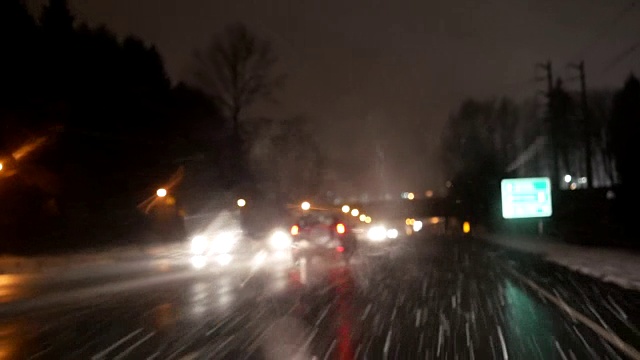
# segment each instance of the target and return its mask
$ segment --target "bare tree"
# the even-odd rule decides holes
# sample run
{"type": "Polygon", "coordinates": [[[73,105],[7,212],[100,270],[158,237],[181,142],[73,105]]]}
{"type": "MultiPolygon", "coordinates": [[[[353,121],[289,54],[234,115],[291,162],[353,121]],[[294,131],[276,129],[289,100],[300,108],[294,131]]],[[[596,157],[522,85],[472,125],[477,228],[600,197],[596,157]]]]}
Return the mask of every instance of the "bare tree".
{"type": "Polygon", "coordinates": [[[210,45],[203,51],[196,52],[197,67],[196,76],[200,86],[207,92],[212,95],[228,120],[232,123],[235,140],[240,140],[240,122],[244,111],[260,100],[272,100],[273,93],[282,83],[284,76],[276,74],[275,67],[277,60],[270,42],[254,35],[244,24],[236,23],[226,27],[224,31],[214,37],[210,45]]]}
{"type": "Polygon", "coordinates": [[[256,138],[251,141],[253,146],[250,156],[251,163],[256,175],[261,179],[263,184],[268,188],[267,192],[278,196],[281,200],[296,201],[306,196],[318,195],[323,184],[325,167],[324,162],[325,158],[312,133],[305,118],[300,116],[278,121],[266,119],[262,119],[261,124],[263,128],[258,130],[256,138]]]}

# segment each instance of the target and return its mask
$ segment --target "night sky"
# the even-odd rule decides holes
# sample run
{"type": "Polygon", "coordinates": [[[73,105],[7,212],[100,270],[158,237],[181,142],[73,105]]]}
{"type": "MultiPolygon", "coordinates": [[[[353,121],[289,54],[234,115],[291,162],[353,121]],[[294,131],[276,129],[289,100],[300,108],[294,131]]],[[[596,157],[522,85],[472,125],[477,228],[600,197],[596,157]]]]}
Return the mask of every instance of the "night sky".
{"type": "MultiPolygon", "coordinates": [[[[173,81],[188,80],[193,70],[193,51],[202,46],[226,24],[238,20],[243,21],[257,33],[272,40],[282,61],[281,65],[289,76],[287,85],[279,95],[279,106],[263,106],[259,111],[275,116],[287,117],[302,114],[311,120],[328,154],[348,180],[363,184],[370,175],[375,138],[385,147],[389,170],[397,187],[420,191],[440,183],[440,165],[435,152],[442,125],[448,114],[465,97],[486,97],[505,94],[518,98],[533,96],[545,84],[532,82],[535,62],[553,60],[556,75],[570,77],[567,62],[585,59],[588,87],[620,86],[630,71],[640,74],[640,49],[609,66],[616,57],[640,41],[640,6],[632,1],[591,0],[485,1],[459,0],[443,1],[283,0],[179,0],[70,0],[71,6],[79,20],[95,25],[104,23],[119,34],[132,33],[158,46],[173,81]]],[[[43,0],[28,0],[36,9],[43,0]]],[[[578,83],[566,84],[577,89],[578,83]]]]}

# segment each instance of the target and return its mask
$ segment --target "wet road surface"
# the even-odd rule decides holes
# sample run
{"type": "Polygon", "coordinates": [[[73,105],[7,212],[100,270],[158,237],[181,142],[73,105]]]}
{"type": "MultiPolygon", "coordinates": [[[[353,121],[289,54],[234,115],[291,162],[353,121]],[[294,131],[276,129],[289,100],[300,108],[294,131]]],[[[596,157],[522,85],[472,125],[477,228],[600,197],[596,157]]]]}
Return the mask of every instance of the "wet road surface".
{"type": "Polygon", "coordinates": [[[267,260],[259,266],[246,259],[222,267],[212,264],[198,270],[193,269],[187,260],[169,259],[117,271],[93,279],[32,279],[0,274],[0,359],[353,359],[636,359],[640,345],[640,294],[589,278],[531,256],[506,250],[474,239],[432,238],[417,237],[401,240],[387,251],[364,251],[348,266],[317,261],[294,268],[285,260],[267,260]]]}

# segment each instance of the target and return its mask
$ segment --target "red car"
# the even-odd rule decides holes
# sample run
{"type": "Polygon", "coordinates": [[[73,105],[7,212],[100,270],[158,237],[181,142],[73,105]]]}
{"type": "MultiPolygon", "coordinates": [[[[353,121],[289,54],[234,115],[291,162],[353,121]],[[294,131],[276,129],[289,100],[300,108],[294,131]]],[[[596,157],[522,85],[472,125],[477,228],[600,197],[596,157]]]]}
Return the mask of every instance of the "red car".
{"type": "Polygon", "coordinates": [[[314,257],[321,257],[327,259],[349,261],[357,248],[357,240],[353,231],[353,220],[337,212],[321,210],[310,210],[305,212],[299,217],[291,228],[291,234],[293,239],[292,246],[292,254],[293,260],[296,264],[302,258],[309,260],[314,257]]]}

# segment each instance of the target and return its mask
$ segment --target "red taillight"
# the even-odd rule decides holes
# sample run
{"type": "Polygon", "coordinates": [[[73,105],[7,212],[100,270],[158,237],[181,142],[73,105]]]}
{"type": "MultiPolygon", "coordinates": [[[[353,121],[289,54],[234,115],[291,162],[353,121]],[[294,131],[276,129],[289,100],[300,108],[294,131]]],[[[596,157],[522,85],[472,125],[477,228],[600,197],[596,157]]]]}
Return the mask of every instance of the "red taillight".
{"type": "Polygon", "coordinates": [[[337,248],[336,246],[336,251],[341,253],[344,252],[345,248],[342,246],[338,246],[337,248]]]}
{"type": "Polygon", "coordinates": [[[344,234],[346,230],[345,225],[340,223],[336,225],[336,230],[338,234],[344,234]]]}
{"type": "Polygon", "coordinates": [[[295,225],[291,227],[291,231],[290,231],[292,236],[295,236],[299,234],[299,227],[296,225],[295,225]]]}

